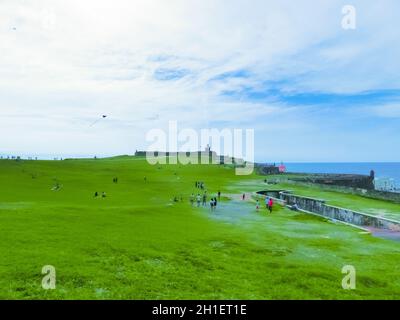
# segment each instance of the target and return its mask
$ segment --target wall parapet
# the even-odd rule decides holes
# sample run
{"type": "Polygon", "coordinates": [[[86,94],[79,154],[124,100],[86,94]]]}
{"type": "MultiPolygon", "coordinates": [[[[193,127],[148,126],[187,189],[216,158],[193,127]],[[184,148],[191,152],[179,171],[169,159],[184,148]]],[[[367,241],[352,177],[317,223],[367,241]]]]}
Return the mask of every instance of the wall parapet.
{"type": "Polygon", "coordinates": [[[392,219],[377,216],[357,211],[351,209],[343,208],[327,204],[324,199],[319,199],[303,196],[293,194],[291,191],[285,190],[266,190],[257,192],[258,195],[269,196],[282,201],[282,204],[291,206],[296,205],[301,211],[308,212],[333,220],[339,221],[356,226],[365,227],[371,227],[381,229],[385,229],[393,231],[400,231],[400,222],[392,219]]]}

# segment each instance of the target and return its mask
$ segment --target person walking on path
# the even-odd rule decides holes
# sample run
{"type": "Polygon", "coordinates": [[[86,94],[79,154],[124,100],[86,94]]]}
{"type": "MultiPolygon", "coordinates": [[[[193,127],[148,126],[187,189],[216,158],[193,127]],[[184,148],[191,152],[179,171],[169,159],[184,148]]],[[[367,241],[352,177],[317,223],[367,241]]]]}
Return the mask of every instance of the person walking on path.
{"type": "Polygon", "coordinates": [[[221,195],[221,191],[218,191],[218,200],[220,200],[221,195]]]}
{"type": "Polygon", "coordinates": [[[245,193],[243,193],[242,198],[243,202],[245,199],[245,193]]]}
{"type": "Polygon", "coordinates": [[[274,205],[272,198],[270,198],[268,202],[268,208],[270,212],[271,213],[272,213],[273,207],[273,203],[274,205]]]}
{"type": "Polygon", "coordinates": [[[202,197],[202,205],[205,206],[206,206],[207,202],[207,195],[205,191],[202,197]]]}

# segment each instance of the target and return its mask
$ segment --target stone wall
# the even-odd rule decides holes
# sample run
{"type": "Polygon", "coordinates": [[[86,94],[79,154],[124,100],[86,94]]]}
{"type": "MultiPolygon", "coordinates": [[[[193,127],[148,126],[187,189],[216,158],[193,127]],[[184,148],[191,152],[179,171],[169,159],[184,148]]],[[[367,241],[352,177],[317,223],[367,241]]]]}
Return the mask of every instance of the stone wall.
{"type": "Polygon", "coordinates": [[[287,190],[267,190],[263,191],[260,191],[256,193],[258,194],[271,197],[275,198],[279,198],[280,196],[280,192],[287,192],[287,190]]]}
{"type": "Polygon", "coordinates": [[[274,203],[278,203],[283,206],[287,205],[286,204],[286,201],[280,198],[280,192],[283,190],[270,190],[268,191],[262,191],[254,193],[253,194],[253,198],[257,200],[257,199],[260,200],[260,198],[265,199],[265,197],[269,197],[273,199],[276,202],[274,203]]]}
{"type": "Polygon", "coordinates": [[[396,231],[400,231],[400,222],[363,213],[343,208],[328,205],[324,205],[322,209],[322,215],[329,218],[341,221],[359,226],[365,226],[382,229],[386,229],[396,231]]]}
{"type": "Polygon", "coordinates": [[[309,174],[299,177],[294,176],[288,178],[294,181],[305,182],[323,185],[334,186],[340,186],[352,188],[357,188],[369,190],[374,190],[374,180],[373,176],[362,175],[354,174],[309,174]]]}
{"type": "Polygon", "coordinates": [[[308,187],[313,187],[317,186],[321,189],[331,191],[335,191],[344,193],[353,194],[368,198],[381,200],[388,201],[396,203],[400,203],[400,193],[396,192],[392,192],[375,190],[370,190],[359,188],[355,188],[343,186],[333,185],[315,184],[311,182],[305,182],[304,180],[296,179],[291,178],[283,177],[281,178],[275,178],[273,182],[277,183],[281,182],[286,183],[308,187]]]}
{"type": "Polygon", "coordinates": [[[396,231],[400,231],[400,221],[397,221],[368,214],[344,208],[337,207],[326,204],[325,200],[295,195],[288,191],[276,190],[267,190],[258,192],[256,193],[265,196],[269,196],[278,199],[283,203],[287,205],[297,205],[299,209],[328,218],[329,219],[341,221],[350,224],[363,227],[371,227],[396,231]]]}
{"type": "Polygon", "coordinates": [[[260,164],[256,163],[255,166],[257,173],[261,175],[275,175],[280,174],[279,167],[278,167],[275,165],[260,164]]]}
{"type": "Polygon", "coordinates": [[[400,203],[400,193],[396,192],[383,191],[375,190],[369,190],[366,192],[358,191],[359,194],[370,198],[384,200],[393,202],[398,203],[400,203]]]}

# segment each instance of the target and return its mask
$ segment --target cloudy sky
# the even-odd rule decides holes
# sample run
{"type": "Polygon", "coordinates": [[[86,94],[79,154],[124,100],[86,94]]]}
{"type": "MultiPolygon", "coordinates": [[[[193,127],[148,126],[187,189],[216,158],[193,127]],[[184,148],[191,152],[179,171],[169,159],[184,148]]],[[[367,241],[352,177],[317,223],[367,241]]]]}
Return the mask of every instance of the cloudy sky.
{"type": "Polygon", "coordinates": [[[307,0],[111,0],[0,0],[0,154],[81,156],[129,154],[147,147],[146,132],[153,128],[166,128],[169,120],[177,120],[179,128],[254,128],[257,161],[400,161],[400,2],[396,0],[323,1],[307,0]],[[342,7],[348,3],[356,8],[356,30],[342,29],[342,7]],[[109,116],[92,125],[103,113],[109,116]]]}

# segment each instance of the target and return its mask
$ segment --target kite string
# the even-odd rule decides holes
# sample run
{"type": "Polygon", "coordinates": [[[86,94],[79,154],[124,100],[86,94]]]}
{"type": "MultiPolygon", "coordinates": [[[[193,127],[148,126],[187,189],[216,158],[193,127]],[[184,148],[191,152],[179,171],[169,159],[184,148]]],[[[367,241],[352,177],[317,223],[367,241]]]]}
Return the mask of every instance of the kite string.
{"type": "Polygon", "coordinates": [[[89,127],[92,127],[93,126],[101,120],[107,118],[107,115],[102,115],[102,117],[101,118],[94,121],[89,127]]]}
{"type": "Polygon", "coordinates": [[[93,122],[90,126],[91,127],[95,125],[95,124],[101,120],[102,119],[97,119],[97,120],[93,122]]]}

